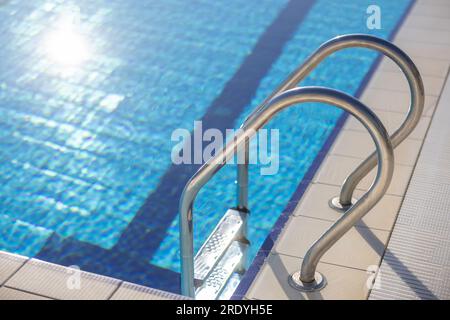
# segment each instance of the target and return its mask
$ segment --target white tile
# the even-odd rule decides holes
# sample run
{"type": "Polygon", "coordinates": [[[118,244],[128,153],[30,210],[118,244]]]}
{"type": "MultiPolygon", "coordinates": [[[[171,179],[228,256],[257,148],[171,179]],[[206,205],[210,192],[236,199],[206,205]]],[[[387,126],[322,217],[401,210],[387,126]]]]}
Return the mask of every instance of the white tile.
{"type": "Polygon", "coordinates": [[[408,55],[413,56],[428,58],[434,58],[442,60],[450,61],[450,45],[442,44],[428,43],[412,42],[405,39],[398,39],[393,42],[408,54],[408,55]]]}
{"type": "MultiPolygon", "coordinates": [[[[350,130],[342,130],[337,139],[330,152],[332,154],[358,158],[362,160],[367,158],[372,153],[376,150],[375,145],[369,134],[370,133],[350,130]]],[[[394,149],[394,160],[396,164],[412,166],[414,165],[418,156],[422,142],[421,140],[406,139],[394,149]]]]}
{"type": "Polygon", "coordinates": [[[186,297],[167,292],[155,289],[145,287],[136,285],[131,283],[124,282],[114,294],[111,298],[111,300],[172,300],[189,299],[186,297]]]}
{"type": "MultiPolygon", "coordinates": [[[[429,58],[417,57],[411,56],[411,58],[417,67],[422,77],[423,76],[430,76],[444,78],[446,77],[450,63],[449,61],[445,60],[441,60],[433,58],[429,58]]],[[[394,72],[401,72],[398,66],[388,58],[383,58],[383,59],[379,66],[379,70],[382,70],[394,72]]]]}
{"type": "Polygon", "coordinates": [[[0,287],[0,300],[51,300],[48,298],[22,291],[6,287],[0,287]]]}
{"type": "Polygon", "coordinates": [[[26,257],[11,254],[6,252],[0,251],[0,286],[10,277],[24,264],[27,259],[26,257]]]}
{"type": "MultiPolygon", "coordinates": [[[[333,222],[342,217],[342,213],[330,208],[328,201],[332,198],[339,195],[341,188],[337,186],[333,186],[321,184],[311,184],[298,206],[294,212],[294,216],[304,216],[316,218],[333,222]]],[[[367,227],[389,231],[391,231],[401,204],[402,198],[398,196],[384,195],[378,204],[361,220],[356,224],[359,226],[367,227]]],[[[356,189],[354,196],[358,200],[365,192],[356,189]]]]}
{"type": "MultiPolygon", "coordinates": [[[[328,250],[321,259],[321,262],[365,270],[370,266],[379,264],[382,255],[389,236],[390,232],[381,230],[373,230],[363,227],[353,227],[328,250]]],[[[303,258],[310,247],[327,230],[335,223],[303,216],[293,216],[288,222],[277,242],[272,252],[303,258]]]]}
{"type": "MultiPolygon", "coordinates": [[[[346,177],[361,163],[360,159],[334,155],[329,155],[322,164],[314,180],[316,182],[334,185],[341,186],[346,177]]],[[[386,193],[392,195],[403,196],[406,190],[412,173],[413,167],[401,165],[395,165],[393,177],[389,187],[386,193]]],[[[375,169],[373,169],[360,183],[356,189],[367,190],[373,181],[375,176],[375,169]]]]}
{"type": "Polygon", "coordinates": [[[49,297],[56,299],[72,299],[101,300],[108,299],[118,286],[121,281],[85,272],[75,273],[74,269],[70,269],[60,266],[33,259],[27,262],[6,284],[8,287],[15,288],[49,297]],[[77,285],[78,274],[80,277],[79,288],[77,285]]]}
{"type": "Polygon", "coordinates": [[[395,40],[401,40],[415,42],[432,43],[439,44],[450,45],[450,31],[444,30],[434,30],[432,31],[428,29],[415,28],[411,27],[412,28],[402,28],[396,36],[395,40]]]}
{"type": "MultiPolygon", "coordinates": [[[[397,91],[410,92],[407,82],[403,74],[399,71],[389,71],[381,70],[375,73],[369,83],[368,88],[373,88],[389,90],[397,91]]],[[[425,95],[439,96],[443,86],[445,78],[439,77],[435,77],[422,75],[422,78],[425,90],[425,95]]],[[[450,55],[450,49],[449,51],[449,57],[450,55]]]]}
{"type": "Polygon", "coordinates": [[[416,0],[416,3],[422,5],[436,5],[449,6],[450,8],[450,1],[446,0],[416,0]]]}
{"type": "Polygon", "coordinates": [[[422,28],[432,30],[436,29],[439,30],[450,30],[450,18],[441,18],[425,16],[415,15],[410,15],[406,20],[402,28],[407,28],[411,27],[416,28],[422,28]]]}
{"type": "MultiPolygon", "coordinates": [[[[401,165],[396,164],[394,170],[392,180],[386,194],[401,196],[403,197],[406,191],[413,171],[413,167],[409,166],[401,165]]],[[[367,190],[370,186],[374,180],[376,175],[376,169],[374,169],[363,179],[358,187],[360,189],[367,190]]]]}
{"type": "MultiPolygon", "coordinates": [[[[370,109],[407,114],[410,106],[410,96],[409,92],[404,92],[371,88],[366,88],[360,100],[365,103],[370,109]]],[[[429,96],[425,96],[423,115],[426,116],[431,116],[435,108],[438,98],[434,96],[429,96]]]]}
{"type": "MultiPolygon", "coordinates": [[[[393,134],[402,124],[406,120],[406,115],[395,112],[391,112],[378,110],[375,110],[376,115],[377,115],[390,134],[393,134]]],[[[408,139],[423,140],[429,125],[431,117],[422,116],[420,120],[416,127],[410,134],[407,138],[408,139]]],[[[344,127],[345,130],[353,130],[361,132],[368,132],[361,123],[353,117],[349,117],[344,127]]]]}
{"type": "Polygon", "coordinates": [[[332,265],[324,263],[319,263],[318,267],[318,271],[324,275],[327,281],[327,286],[320,291],[311,293],[306,293],[295,290],[288,283],[288,278],[290,274],[298,270],[302,262],[302,259],[276,254],[270,254],[266,262],[246,295],[247,299],[278,300],[325,300],[346,299],[357,300],[367,299],[368,293],[366,282],[368,281],[369,275],[364,271],[332,265]]]}
{"type": "Polygon", "coordinates": [[[410,13],[412,15],[425,16],[435,18],[450,18],[450,8],[449,6],[436,4],[435,3],[431,4],[429,3],[425,4],[419,3],[421,4],[415,4],[410,13]]]}

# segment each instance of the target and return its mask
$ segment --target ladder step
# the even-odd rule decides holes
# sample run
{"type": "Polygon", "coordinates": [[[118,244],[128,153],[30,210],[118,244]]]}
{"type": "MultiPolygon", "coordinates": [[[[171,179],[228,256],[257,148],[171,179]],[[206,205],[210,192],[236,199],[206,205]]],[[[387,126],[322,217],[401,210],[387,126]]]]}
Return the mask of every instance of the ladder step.
{"type": "Polygon", "coordinates": [[[242,213],[234,209],[229,209],[225,214],[214,230],[200,249],[197,254],[194,260],[195,282],[197,287],[201,286],[213,271],[227,250],[240,234],[244,225],[244,221],[242,215],[242,213]]]}
{"type": "Polygon", "coordinates": [[[225,286],[227,282],[240,264],[244,256],[245,244],[242,244],[236,241],[234,241],[229,247],[223,255],[223,256],[205,280],[202,286],[196,290],[196,299],[215,299],[221,293],[225,286]]]}

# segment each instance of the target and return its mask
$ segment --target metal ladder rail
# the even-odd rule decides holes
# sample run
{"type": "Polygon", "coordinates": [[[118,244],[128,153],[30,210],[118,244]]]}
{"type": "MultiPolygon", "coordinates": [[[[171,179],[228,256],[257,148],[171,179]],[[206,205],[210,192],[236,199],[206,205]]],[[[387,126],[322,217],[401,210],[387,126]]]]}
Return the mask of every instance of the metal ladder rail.
{"type": "MultiPolygon", "coordinates": [[[[359,47],[371,49],[379,52],[390,58],[398,65],[405,75],[409,86],[411,98],[410,106],[407,116],[401,125],[390,137],[393,147],[396,147],[411,133],[418,123],[423,112],[424,104],[424,86],[419,71],[408,55],[397,46],[386,40],[374,36],[362,34],[350,34],[336,37],[324,43],[299,66],[296,70],[292,72],[284,82],[264,101],[248,116],[243,125],[248,122],[257,115],[272,98],[283,91],[293,88],[314,70],[322,61],[333,53],[342,49],[359,47]]],[[[341,191],[340,196],[330,200],[330,206],[334,209],[341,211],[345,211],[352,203],[352,196],[355,189],[358,184],[377,164],[375,151],[361,163],[344,181],[341,191]]],[[[244,156],[247,161],[238,165],[238,208],[248,209],[248,161],[249,145],[246,141],[244,152],[244,156]]]]}
{"type": "Polygon", "coordinates": [[[284,109],[293,105],[308,102],[319,102],[336,106],[347,111],[354,116],[366,127],[375,143],[377,152],[377,159],[379,164],[376,177],[370,188],[360,200],[353,206],[312,246],[304,260],[302,271],[301,284],[310,287],[317,288],[325,283],[315,281],[314,275],[317,264],[324,253],[337,241],[381,199],[390,183],[394,166],[393,150],[388,133],[379,119],[372,111],[357,99],[340,91],[321,87],[305,87],[288,90],[282,93],[271,100],[253,117],[242,126],[242,130],[223,148],[212,158],[204,164],[188,182],[185,187],[180,200],[181,284],[182,294],[195,298],[194,270],[193,225],[193,205],[199,191],[225,164],[256,132],[266,124],[277,114],[284,109]]]}

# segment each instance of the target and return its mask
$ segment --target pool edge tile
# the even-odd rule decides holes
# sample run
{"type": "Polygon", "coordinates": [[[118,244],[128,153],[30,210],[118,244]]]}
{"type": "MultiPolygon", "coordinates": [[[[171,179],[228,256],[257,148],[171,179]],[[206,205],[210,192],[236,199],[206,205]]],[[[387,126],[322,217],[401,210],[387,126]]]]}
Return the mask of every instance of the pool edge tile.
{"type": "Polygon", "coordinates": [[[302,259],[279,254],[272,254],[268,258],[266,263],[263,267],[252,285],[249,289],[245,297],[249,299],[259,299],[266,300],[268,299],[281,300],[287,299],[292,300],[324,300],[329,299],[333,300],[346,299],[352,299],[363,300],[367,298],[368,292],[366,285],[367,280],[370,275],[363,271],[329,264],[320,262],[318,266],[318,271],[324,275],[327,281],[326,287],[319,292],[309,293],[303,293],[290,287],[288,283],[288,278],[291,273],[298,271],[302,263],[302,259]]]}
{"type": "Polygon", "coordinates": [[[5,283],[5,286],[37,294],[55,299],[69,299],[82,300],[86,299],[101,300],[107,300],[122,281],[115,279],[106,277],[54,264],[49,263],[35,259],[31,259],[26,262],[24,266],[5,283]]]}
{"type": "Polygon", "coordinates": [[[109,300],[190,300],[190,298],[183,296],[167,292],[138,285],[127,282],[123,282],[113,294],[109,300]]]}
{"type": "Polygon", "coordinates": [[[28,259],[27,257],[9,253],[4,251],[0,251],[0,286],[4,285],[5,282],[10,278],[25,264],[28,259]]]}

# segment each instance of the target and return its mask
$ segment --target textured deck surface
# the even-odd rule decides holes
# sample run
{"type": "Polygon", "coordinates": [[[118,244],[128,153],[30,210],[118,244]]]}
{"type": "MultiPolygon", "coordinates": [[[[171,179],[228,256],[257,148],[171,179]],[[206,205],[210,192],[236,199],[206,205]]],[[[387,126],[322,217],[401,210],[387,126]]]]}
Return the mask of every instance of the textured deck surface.
{"type": "Polygon", "coordinates": [[[450,82],[447,80],[422,150],[415,169],[387,249],[383,259],[378,277],[378,287],[372,290],[370,299],[450,299],[450,138],[450,82]]]}

